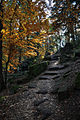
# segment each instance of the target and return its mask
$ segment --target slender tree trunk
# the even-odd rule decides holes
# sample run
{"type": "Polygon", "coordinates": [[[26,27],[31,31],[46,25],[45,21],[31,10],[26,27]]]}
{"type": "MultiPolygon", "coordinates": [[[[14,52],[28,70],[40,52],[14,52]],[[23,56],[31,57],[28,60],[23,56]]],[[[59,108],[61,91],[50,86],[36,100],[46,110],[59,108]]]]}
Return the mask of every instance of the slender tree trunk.
{"type": "Polygon", "coordinates": [[[10,60],[11,50],[11,46],[10,48],[10,52],[8,56],[8,62],[7,60],[6,65],[5,78],[5,84],[7,87],[7,79],[8,67],[10,60]]]}
{"type": "Polygon", "coordinates": [[[22,51],[20,47],[19,52],[19,63],[21,63],[21,53],[22,51]]]}
{"type": "MultiPolygon", "coordinates": [[[[1,31],[3,28],[2,19],[0,17],[0,91],[5,88],[4,80],[3,80],[2,67],[2,35],[1,31]]],[[[2,4],[2,0],[0,3],[0,10],[3,14],[3,10],[2,7],[3,9],[2,4]]],[[[3,17],[2,15],[1,17],[3,17]]]]}
{"type": "Polygon", "coordinates": [[[6,65],[5,77],[5,85],[7,85],[7,79],[8,67],[9,62],[7,62],[6,65]]]}
{"type": "MultiPolygon", "coordinates": [[[[21,64],[22,57],[21,53],[22,55],[22,50],[23,49],[19,48],[19,64],[21,64]]],[[[21,27],[22,27],[20,22],[19,20],[20,25],[19,30],[20,33],[21,31],[21,27]]],[[[20,41],[22,41],[22,37],[20,35],[19,33],[20,41]]],[[[20,71],[20,65],[18,70],[20,71]]]]}

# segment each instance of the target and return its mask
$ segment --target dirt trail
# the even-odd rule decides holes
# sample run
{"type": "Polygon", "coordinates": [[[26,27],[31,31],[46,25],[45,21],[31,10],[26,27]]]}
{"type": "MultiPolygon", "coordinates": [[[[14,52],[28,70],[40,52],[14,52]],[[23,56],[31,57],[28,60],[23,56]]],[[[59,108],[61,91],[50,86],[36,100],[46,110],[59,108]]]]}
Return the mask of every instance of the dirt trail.
{"type": "MultiPolygon", "coordinates": [[[[62,87],[64,91],[66,87],[68,82],[72,84],[74,82],[70,82],[73,80],[74,81],[72,78],[68,81],[66,80],[67,76],[71,77],[71,73],[74,78],[75,74],[74,75],[70,72],[72,72],[72,68],[70,65],[72,64],[62,65],[58,64],[53,61],[52,61],[47,70],[42,74],[35,80],[24,85],[24,89],[23,87],[22,90],[14,95],[9,96],[6,100],[5,99],[1,105],[0,103],[0,120],[80,120],[80,91],[78,90],[72,90],[68,98],[67,97],[61,101],[59,101],[59,97],[58,93],[61,89],[62,87]],[[64,81],[62,79],[65,74],[65,84],[64,81]],[[65,85],[66,82],[66,86],[65,85]]],[[[78,69],[76,67],[75,65],[75,69],[78,69]]],[[[74,67],[74,62],[73,65],[74,67]]],[[[74,71],[73,72],[74,74],[74,71]]]]}

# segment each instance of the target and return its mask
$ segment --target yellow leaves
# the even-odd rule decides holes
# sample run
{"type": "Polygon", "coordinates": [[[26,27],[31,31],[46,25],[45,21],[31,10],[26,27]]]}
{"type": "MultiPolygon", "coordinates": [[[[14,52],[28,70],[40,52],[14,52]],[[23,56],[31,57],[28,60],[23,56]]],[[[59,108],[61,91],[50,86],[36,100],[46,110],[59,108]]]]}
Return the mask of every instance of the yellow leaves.
{"type": "Polygon", "coordinates": [[[16,24],[16,28],[19,28],[19,24],[16,24]]]}
{"type": "Polygon", "coordinates": [[[5,33],[5,29],[3,29],[0,31],[4,34],[5,33]]]}
{"type": "Polygon", "coordinates": [[[32,40],[37,43],[39,42],[39,39],[37,38],[32,40]]]}
{"type": "Polygon", "coordinates": [[[8,29],[5,30],[5,35],[9,34],[10,33],[8,29]]]}
{"type": "Polygon", "coordinates": [[[18,33],[16,33],[15,34],[18,38],[18,33]]]}
{"type": "Polygon", "coordinates": [[[45,30],[41,30],[40,35],[45,34],[47,32],[45,30]]]}
{"type": "MultiPolygon", "coordinates": [[[[24,4],[26,3],[26,0],[19,1],[21,2],[21,6],[17,6],[19,7],[15,10],[16,4],[16,0],[14,0],[11,2],[13,3],[9,5],[7,1],[7,3],[5,3],[4,15],[3,24],[4,29],[2,30],[3,34],[3,52],[5,57],[8,58],[9,53],[11,54],[10,57],[10,62],[9,66],[13,67],[18,65],[19,55],[19,49],[23,50],[22,51],[21,55],[28,56],[28,57],[32,56],[36,56],[38,54],[34,51],[38,51],[39,49],[39,53],[43,54],[44,52],[45,51],[40,52],[42,51],[37,47],[39,43],[40,47],[43,43],[44,37],[46,36],[47,32],[46,32],[48,28],[48,20],[44,19],[45,13],[43,10],[44,9],[40,9],[40,5],[35,5],[40,1],[36,0],[37,1],[33,3],[32,1],[27,1],[28,3],[28,5],[24,4]],[[42,17],[43,15],[43,19],[42,17]],[[11,46],[11,50],[10,48],[11,46]],[[36,34],[37,33],[39,34],[36,34]]],[[[43,4],[42,2],[41,4],[43,4]]],[[[6,60],[7,62],[7,59],[6,60]]]]}
{"type": "Polygon", "coordinates": [[[24,23],[23,22],[22,26],[25,31],[27,31],[27,30],[24,23]]]}
{"type": "Polygon", "coordinates": [[[41,45],[42,42],[40,38],[37,38],[32,40],[36,43],[40,43],[41,45]]]}
{"type": "Polygon", "coordinates": [[[29,52],[28,55],[33,56],[37,56],[37,53],[35,52],[29,52]]]}
{"type": "Polygon", "coordinates": [[[7,23],[9,21],[11,20],[8,18],[6,18],[7,23]]]}
{"type": "Polygon", "coordinates": [[[24,54],[24,55],[29,57],[32,56],[37,56],[37,53],[33,51],[29,51],[25,53],[24,54]]]}
{"type": "Polygon", "coordinates": [[[13,67],[13,64],[9,63],[10,66],[13,67]]]}
{"type": "MultiPolygon", "coordinates": [[[[10,65],[14,70],[17,69],[12,63],[9,63],[9,67],[10,65]]],[[[11,72],[11,71],[10,70],[10,72],[11,72]]]]}
{"type": "Polygon", "coordinates": [[[7,54],[4,56],[8,58],[8,55],[7,54]]]}

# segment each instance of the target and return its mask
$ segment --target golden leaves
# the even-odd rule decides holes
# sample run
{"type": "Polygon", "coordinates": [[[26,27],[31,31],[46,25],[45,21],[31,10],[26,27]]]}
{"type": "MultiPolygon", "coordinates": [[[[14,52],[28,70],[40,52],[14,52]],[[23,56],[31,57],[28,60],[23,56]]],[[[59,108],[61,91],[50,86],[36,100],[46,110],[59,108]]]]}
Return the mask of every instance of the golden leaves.
{"type": "Polygon", "coordinates": [[[9,56],[10,54],[10,62],[9,66],[13,66],[12,67],[17,65],[19,61],[19,49],[21,49],[21,55],[26,56],[35,56],[38,54],[34,51],[38,51],[41,52],[37,46],[37,44],[42,45],[43,43],[44,37],[47,36],[47,32],[49,27],[48,19],[47,21],[45,17],[45,13],[42,6],[42,9],[41,7],[43,3],[38,0],[35,2],[23,0],[24,1],[19,0],[21,5],[18,5],[18,3],[16,3],[16,0],[13,0],[11,4],[8,4],[8,0],[7,2],[4,2],[4,8],[3,25],[4,29],[2,30],[3,36],[3,52],[7,62],[9,56]],[[38,1],[41,4],[37,5],[38,1]],[[42,17],[43,15],[43,19],[42,17]],[[39,34],[36,34],[37,33],[39,34]]]}
{"type": "Polygon", "coordinates": [[[5,33],[5,29],[3,29],[0,31],[4,34],[5,33]]]}

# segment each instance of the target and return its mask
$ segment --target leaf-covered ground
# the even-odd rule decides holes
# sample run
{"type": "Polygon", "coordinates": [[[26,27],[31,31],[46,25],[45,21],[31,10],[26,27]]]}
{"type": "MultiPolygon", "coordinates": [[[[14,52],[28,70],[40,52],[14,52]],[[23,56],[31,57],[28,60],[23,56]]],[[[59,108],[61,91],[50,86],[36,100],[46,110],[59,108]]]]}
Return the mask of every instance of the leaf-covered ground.
{"type": "Polygon", "coordinates": [[[36,88],[27,88],[27,86],[25,86],[25,89],[21,91],[21,92],[11,96],[7,98],[1,103],[0,104],[0,120],[79,120],[80,118],[80,91],[78,90],[74,90],[71,94],[69,98],[64,100],[60,102],[59,103],[57,94],[48,93],[47,91],[43,93],[37,93],[37,92],[36,88]]]}

